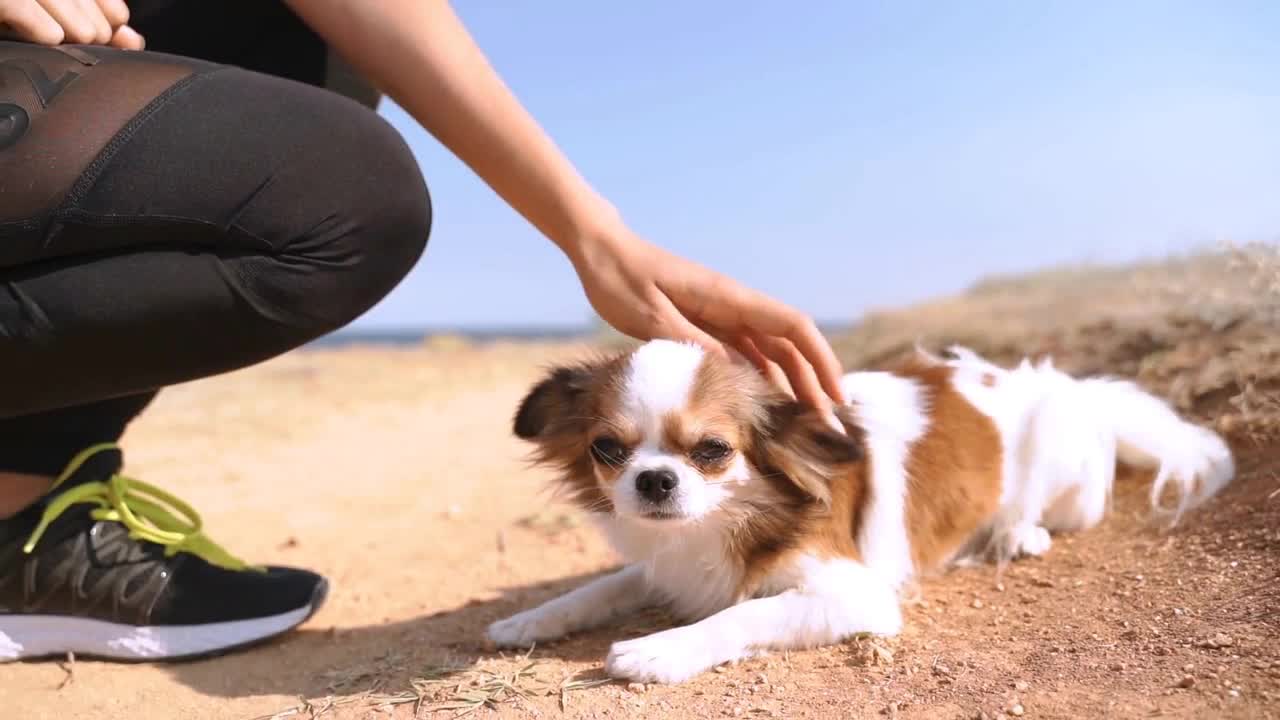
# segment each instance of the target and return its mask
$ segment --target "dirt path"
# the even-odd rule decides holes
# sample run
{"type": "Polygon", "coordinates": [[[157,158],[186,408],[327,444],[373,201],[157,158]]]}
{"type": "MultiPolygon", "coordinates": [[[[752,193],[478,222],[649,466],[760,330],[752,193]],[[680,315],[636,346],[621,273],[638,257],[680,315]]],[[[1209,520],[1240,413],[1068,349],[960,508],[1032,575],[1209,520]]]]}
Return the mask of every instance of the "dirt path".
{"type": "MultiPolygon", "coordinates": [[[[6,719],[106,718],[407,717],[450,717],[453,712],[428,712],[434,701],[501,694],[492,673],[514,675],[528,662],[487,650],[480,635],[487,622],[568,589],[613,563],[600,540],[540,493],[543,475],[524,468],[522,447],[509,437],[507,418],[541,365],[575,348],[501,347],[486,349],[329,352],[291,355],[255,369],[172,390],[129,434],[131,471],[183,495],[203,512],[211,534],[246,557],[315,567],[336,583],[329,604],[302,630],[282,641],[233,656],[174,666],[34,663],[0,667],[0,706],[6,719]]],[[[1126,484],[1109,523],[1088,535],[1061,539],[1046,559],[1015,564],[999,577],[993,569],[964,570],[926,583],[901,639],[756,659],[677,687],[633,688],[611,683],[591,688],[610,640],[662,625],[658,615],[535,650],[533,669],[514,678],[514,686],[534,696],[478,712],[478,717],[842,717],[996,718],[1001,712],[1031,718],[1099,717],[1280,718],[1280,447],[1241,449],[1242,476],[1218,501],[1170,534],[1147,528],[1132,515],[1141,505],[1140,486],[1126,484]]]]}

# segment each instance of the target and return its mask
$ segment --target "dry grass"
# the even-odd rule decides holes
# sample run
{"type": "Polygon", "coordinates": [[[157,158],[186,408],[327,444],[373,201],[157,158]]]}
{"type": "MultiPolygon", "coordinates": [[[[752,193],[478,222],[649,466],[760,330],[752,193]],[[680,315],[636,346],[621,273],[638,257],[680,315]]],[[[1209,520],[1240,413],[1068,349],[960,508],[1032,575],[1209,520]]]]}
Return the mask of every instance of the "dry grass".
{"type": "Polygon", "coordinates": [[[516,526],[532,531],[545,537],[555,537],[566,531],[579,527],[583,522],[577,514],[561,510],[557,511],[548,510],[523,517],[514,522],[516,526]]]}
{"type": "Polygon", "coordinates": [[[1280,244],[1232,245],[1157,262],[1123,267],[1079,266],[1053,269],[1024,276],[990,278],[960,296],[940,299],[907,309],[870,313],[846,335],[835,340],[837,349],[848,368],[876,367],[908,355],[917,344],[933,349],[956,343],[966,345],[1000,363],[1015,363],[1025,356],[1052,355],[1057,365],[1075,373],[1102,373],[1130,377],[1169,400],[1177,409],[1214,422],[1222,432],[1261,443],[1280,435],[1280,244]]]}
{"type": "MultiPolygon", "coordinates": [[[[1275,382],[1280,369],[1280,354],[1274,341],[1265,345],[1253,345],[1248,348],[1238,348],[1231,358],[1235,383],[1240,391],[1227,398],[1255,442],[1260,443],[1275,437],[1280,425],[1280,383],[1275,382]]],[[[1280,329],[1280,244],[1251,243],[1246,245],[1228,245],[1226,252],[1228,267],[1245,281],[1252,300],[1250,307],[1260,325],[1275,330],[1280,329]]]]}
{"type": "Polygon", "coordinates": [[[478,711],[533,698],[556,697],[562,710],[568,707],[570,694],[613,682],[607,678],[587,678],[571,676],[554,681],[544,676],[540,661],[531,659],[532,649],[522,656],[487,659],[476,662],[448,660],[424,669],[408,682],[409,689],[396,692],[380,692],[380,681],[386,672],[385,667],[360,670],[341,678],[338,685],[345,687],[360,681],[372,683],[366,690],[349,694],[331,695],[317,699],[300,698],[298,704],[254,720],[283,720],[287,718],[320,718],[339,708],[354,706],[360,710],[388,711],[399,705],[412,705],[414,718],[429,713],[445,712],[454,717],[466,717],[478,711]]]}
{"type": "Polygon", "coordinates": [[[1230,264],[1233,269],[1242,273],[1247,277],[1250,290],[1255,293],[1255,307],[1273,322],[1280,323],[1280,243],[1255,243],[1243,245],[1229,244],[1227,250],[1230,264]]]}

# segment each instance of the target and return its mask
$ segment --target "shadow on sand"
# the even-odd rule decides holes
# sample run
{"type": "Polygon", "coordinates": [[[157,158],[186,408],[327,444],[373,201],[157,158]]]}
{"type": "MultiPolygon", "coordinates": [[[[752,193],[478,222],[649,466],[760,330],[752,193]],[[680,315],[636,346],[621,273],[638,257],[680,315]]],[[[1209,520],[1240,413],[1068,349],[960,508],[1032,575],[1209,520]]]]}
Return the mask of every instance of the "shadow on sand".
{"type": "MultiPolygon", "coordinates": [[[[492,622],[564,593],[608,571],[505,589],[500,597],[401,622],[342,629],[305,628],[272,641],[223,656],[169,665],[164,668],[178,681],[199,692],[216,697],[244,697],[279,694],[307,698],[368,692],[396,692],[409,688],[412,679],[437,675],[447,666],[457,673],[485,657],[498,657],[505,653],[490,646],[484,636],[485,627],[492,622]]],[[[640,635],[670,626],[670,619],[656,608],[601,628],[535,648],[532,658],[545,657],[594,665],[586,673],[593,679],[604,677],[600,669],[611,642],[640,635]]],[[[504,651],[508,656],[522,652],[504,651]]]]}

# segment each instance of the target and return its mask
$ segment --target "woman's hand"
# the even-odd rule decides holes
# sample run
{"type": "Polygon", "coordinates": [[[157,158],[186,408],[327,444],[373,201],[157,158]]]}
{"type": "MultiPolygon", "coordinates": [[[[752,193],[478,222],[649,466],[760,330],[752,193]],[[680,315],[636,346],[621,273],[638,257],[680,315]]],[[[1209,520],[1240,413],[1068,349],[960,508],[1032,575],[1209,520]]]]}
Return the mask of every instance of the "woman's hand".
{"type": "Polygon", "coordinates": [[[145,44],[142,37],[127,25],[130,13],[124,0],[0,0],[0,39],[10,38],[44,45],[77,44],[110,45],[125,49],[141,50],[145,44]]]}
{"type": "Polygon", "coordinates": [[[714,352],[725,352],[725,345],[734,348],[766,375],[775,378],[770,360],[781,369],[799,401],[823,411],[844,400],[840,386],[841,366],[830,346],[811,319],[792,308],[702,266],[654,246],[625,228],[615,228],[573,245],[568,252],[591,304],[604,320],[622,333],[642,340],[665,338],[695,342],[714,352]]]}
{"type": "Polygon", "coordinates": [[[778,364],[799,400],[820,409],[828,409],[832,400],[841,401],[839,362],[811,320],[791,308],[698,265],[661,250],[627,230],[611,206],[592,189],[508,89],[445,0],[388,0],[354,3],[347,0],[285,0],[296,13],[478,175],[509,204],[569,256],[597,313],[617,330],[639,339],[667,338],[693,340],[713,350],[735,347],[765,373],[777,380],[771,360],[778,364]]]}

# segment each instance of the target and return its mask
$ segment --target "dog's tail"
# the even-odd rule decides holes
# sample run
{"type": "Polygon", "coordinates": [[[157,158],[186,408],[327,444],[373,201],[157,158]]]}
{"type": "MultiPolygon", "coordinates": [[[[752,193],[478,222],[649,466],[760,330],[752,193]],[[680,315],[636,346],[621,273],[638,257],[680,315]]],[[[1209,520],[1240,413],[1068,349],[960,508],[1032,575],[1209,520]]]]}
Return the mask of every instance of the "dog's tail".
{"type": "Polygon", "coordinates": [[[1157,512],[1171,514],[1174,524],[1183,513],[1214,496],[1231,481],[1236,471],[1231,450],[1219,435],[1179,416],[1168,404],[1131,382],[1106,378],[1090,378],[1078,381],[1077,389],[1083,402],[1092,408],[1092,416],[1114,436],[1116,459],[1123,464],[1156,471],[1150,494],[1152,506],[1157,512]],[[1170,508],[1165,502],[1166,492],[1176,492],[1177,503],[1170,508]]]}
{"type": "Polygon", "coordinates": [[[986,401],[988,414],[1003,419],[1003,427],[1018,428],[1006,437],[1010,451],[1026,475],[1036,480],[1027,484],[1034,491],[1017,501],[1023,514],[1042,515],[1049,529],[1073,530],[1089,527],[1100,521],[1109,502],[1117,463],[1156,472],[1150,493],[1153,509],[1176,523],[1183,513],[1214,496],[1231,481],[1236,471],[1231,451],[1220,436],[1179,416],[1167,403],[1129,381],[1102,377],[1077,379],[1055,368],[1048,358],[1034,364],[1027,360],[1011,370],[999,369],[968,349],[951,347],[946,365],[976,378],[988,378],[990,382],[970,382],[972,399],[986,401]],[[1170,506],[1169,495],[1177,496],[1170,506]]]}

